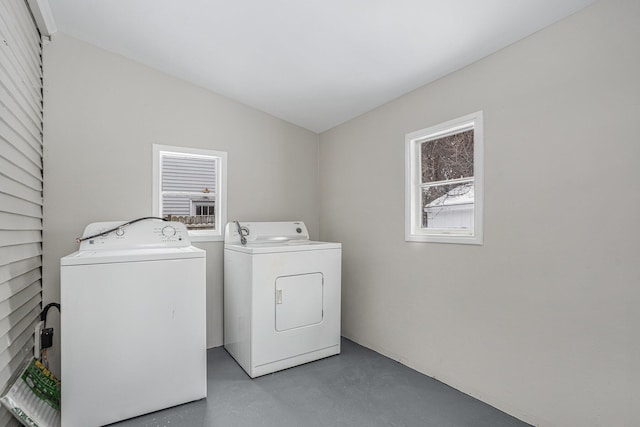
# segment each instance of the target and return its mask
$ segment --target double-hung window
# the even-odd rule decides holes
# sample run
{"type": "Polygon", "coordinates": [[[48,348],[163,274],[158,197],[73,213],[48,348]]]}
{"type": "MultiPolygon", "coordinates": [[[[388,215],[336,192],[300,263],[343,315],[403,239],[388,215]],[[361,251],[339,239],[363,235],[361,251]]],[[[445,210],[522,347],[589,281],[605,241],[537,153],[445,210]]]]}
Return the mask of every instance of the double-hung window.
{"type": "Polygon", "coordinates": [[[226,152],[159,145],[153,145],[153,214],[169,220],[182,222],[186,224],[191,240],[196,241],[210,241],[223,239],[222,229],[226,221],[226,152]]]}
{"type": "Polygon", "coordinates": [[[483,137],[482,112],[477,112],[442,124],[407,134],[405,139],[406,161],[405,191],[406,198],[405,241],[482,244],[483,178],[483,137]]]}

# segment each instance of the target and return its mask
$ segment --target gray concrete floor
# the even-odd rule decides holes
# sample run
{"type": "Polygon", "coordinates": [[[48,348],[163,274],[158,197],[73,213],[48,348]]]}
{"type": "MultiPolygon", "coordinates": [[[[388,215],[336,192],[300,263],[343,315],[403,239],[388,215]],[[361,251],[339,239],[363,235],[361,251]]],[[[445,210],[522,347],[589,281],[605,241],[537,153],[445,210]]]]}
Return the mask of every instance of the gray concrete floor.
{"type": "Polygon", "coordinates": [[[351,341],[342,339],[342,354],[251,380],[222,347],[208,350],[208,398],[110,425],[112,427],[316,427],[374,427],[378,426],[429,427],[507,427],[528,425],[482,402],[351,341]]]}

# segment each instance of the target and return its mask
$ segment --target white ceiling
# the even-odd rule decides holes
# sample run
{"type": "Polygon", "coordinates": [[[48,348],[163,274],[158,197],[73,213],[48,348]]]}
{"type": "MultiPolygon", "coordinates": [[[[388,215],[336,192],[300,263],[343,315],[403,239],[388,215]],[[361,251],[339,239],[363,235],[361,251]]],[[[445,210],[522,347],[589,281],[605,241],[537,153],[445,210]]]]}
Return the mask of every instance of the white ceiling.
{"type": "Polygon", "coordinates": [[[49,5],[59,31],[135,60],[316,132],[322,132],[490,54],[590,4],[595,0],[184,0],[49,0],[49,5]]]}

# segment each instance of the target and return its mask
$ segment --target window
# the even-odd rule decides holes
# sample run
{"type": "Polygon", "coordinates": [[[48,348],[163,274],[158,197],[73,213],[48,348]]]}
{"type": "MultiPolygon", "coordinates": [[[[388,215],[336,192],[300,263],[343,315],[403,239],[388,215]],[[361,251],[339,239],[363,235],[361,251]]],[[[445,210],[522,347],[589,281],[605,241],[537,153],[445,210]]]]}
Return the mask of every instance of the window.
{"type": "Polygon", "coordinates": [[[185,223],[192,241],[211,241],[223,239],[222,229],[226,221],[226,153],[217,151],[158,145],[153,144],[153,214],[166,219],[185,223]]]}
{"type": "Polygon", "coordinates": [[[483,142],[482,111],[438,125],[407,134],[405,139],[406,161],[406,172],[405,195],[406,199],[405,240],[423,242],[482,244],[483,178],[483,142]]]}

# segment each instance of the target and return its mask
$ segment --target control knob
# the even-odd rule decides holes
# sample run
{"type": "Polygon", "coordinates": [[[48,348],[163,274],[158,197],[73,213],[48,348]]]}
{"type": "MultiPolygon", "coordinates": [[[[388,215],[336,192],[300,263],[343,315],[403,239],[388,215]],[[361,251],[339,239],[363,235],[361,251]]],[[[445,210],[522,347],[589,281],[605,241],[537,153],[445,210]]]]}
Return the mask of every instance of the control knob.
{"type": "Polygon", "coordinates": [[[171,237],[175,236],[176,232],[176,229],[172,226],[165,226],[162,230],[162,235],[165,237],[171,237]]]}

